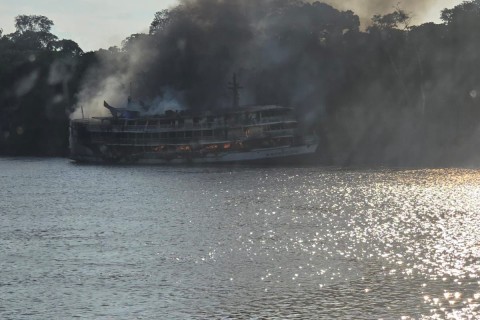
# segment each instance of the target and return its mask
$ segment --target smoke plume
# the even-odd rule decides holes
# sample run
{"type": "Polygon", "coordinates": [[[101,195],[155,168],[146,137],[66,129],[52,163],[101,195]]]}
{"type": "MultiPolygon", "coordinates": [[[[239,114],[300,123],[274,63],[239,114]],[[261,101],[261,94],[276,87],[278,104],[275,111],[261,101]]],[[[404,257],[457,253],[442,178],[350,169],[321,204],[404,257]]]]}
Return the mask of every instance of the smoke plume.
{"type": "Polygon", "coordinates": [[[204,0],[200,1],[184,1],[156,19],[157,23],[149,35],[133,35],[124,41],[122,49],[118,53],[113,50],[99,52],[98,65],[91,70],[79,95],[79,102],[90,115],[95,114],[105,98],[114,105],[124,106],[131,87],[133,97],[141,99],[148,105],[156,104],[168,108],[168,101],[172,102],[172,107],[182,104],[185,108],[206,109],[231,106],[231,94],[228,89],[228,84],[235,72],[244,88],[241,93],[241,104],[267,104],[272,103],[295,106],[300,108],[313,105],[320,110],[324,104],[327,78],[334,79],[344,72],[327,44],[339,41],[345,33],[359,31],[359,18],[352,12],[339,11],[328,5],[318,2],[312,3],[290,0],[271,0],[259,2],[251,0],[233,0],[229,1],[204,0]]]}
{"type": "MultiPolygon", "coordinates": [[[[149,111],[180,107],[203,109],[229,106],[232,97],[227,87],[233,73],[237,74],[244,88],[241,94],[241,104],[279,103],[301,108],[314,106],[317,113],[322,111],[329,85],[334,80],[342,77],[344,67],[333,50],[348,32],[356,32],[370,24],[372,15],[389,13],[399,7],[412,15],[413,22],[424,19],[435,6],[436,1],[392,0],[373,0],[367,1],[347,0],[325,0],[327,4],[313,1],[291,0],[269,0],[260,2],[252,0],[182,0],[177,6],[157,14],[148,35],[141,34],[133,35],[125,40],[120,51],[104,51],[99,54],[99,63],[90,73],[79,95],[79,102],[89,115],[106,114],[101,107],[104,98],[117,106],[124,106],[130,94],[151,106],[149,111]]],[[[80,116],[77,110],[73,117],[80,116]]]]}
{"type": "Polygon", "coordinates": [[[86,78],[78,97],[88,116],[106,113],[102,106],[104,100],[117,107],[127,107],[127,96],[132,95],[134,103],[128,105],[150,116],[171,109],[205,110],[232,107],[232,96],[228,84],[235,73],[242,87],[240,105],[273,104],[294,107],[305,124],[315,126],[322,138],[321,150],[332,157],[332,162],[341,164],[386,162],[392,164],[447,161],[456,155],[468,155],[478,134],[480,112],[477,95],[471,93],[480,87],[480,75],[471,71],[472,66],[479,65],[480,13],[478,1],[469,1],[446,11],[444,24],[427,23],[416,27],[413,21],[423,20],[434,11],[441,11],[437,2],[405,0],[401,3],[380,0],[366,1],[360,6],[356,0],[319,2],[296,0],[183,0],[175,7],[156,14],[149,33],[132,35],[124,41],[120,49],[103,50],[96,54],[96,62],[86,78]],[[405,13],[413,17],[408,29],[404,29],[405,13]],[[375,14],[386,15],[372,22],[370,18],[375,14]],[[369,20],[371,28],[363,32],[369,20]],[[444,146],[451,146],[452,153],[444,146]]]}

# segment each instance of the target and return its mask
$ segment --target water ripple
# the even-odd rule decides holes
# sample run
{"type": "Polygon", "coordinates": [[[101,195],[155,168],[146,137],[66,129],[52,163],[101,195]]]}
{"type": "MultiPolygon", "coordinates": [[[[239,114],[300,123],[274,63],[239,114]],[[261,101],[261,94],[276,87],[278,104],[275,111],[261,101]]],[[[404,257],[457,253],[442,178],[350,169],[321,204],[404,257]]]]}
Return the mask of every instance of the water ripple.
{"type": "Polygon", "coordinates": [[[2,188],[0,192],[0,235],[1,242],[0,317],[33,319],[82,317],[103,319],[116,318],[154,319],[163,316],[173,319],[235,318],[252,319],[266,318],[365,319],[449,319],[479,318],[480,292],[480,171],[461,169],[397,170],[346,170],[333,168],[203,167],[139,167],[77,166],[60,159],[1,159],[0,166],[2,188]]]}

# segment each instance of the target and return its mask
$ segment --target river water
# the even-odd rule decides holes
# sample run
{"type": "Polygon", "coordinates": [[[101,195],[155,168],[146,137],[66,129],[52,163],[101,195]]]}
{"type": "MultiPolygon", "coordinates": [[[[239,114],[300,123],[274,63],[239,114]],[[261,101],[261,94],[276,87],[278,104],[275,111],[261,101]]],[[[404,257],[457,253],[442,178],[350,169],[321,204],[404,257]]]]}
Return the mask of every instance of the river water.
{"type": "Polygon", "coordinates": [[[257,167],[247,166],[195,167],[91,166],[74,164],[64,159],[0,159],[0,319],[66,319],[75,317],[89,319],[333,319],[432,319],[480,317],[480,170],[456,169],[347,169],[312,167],[257,167]]]}

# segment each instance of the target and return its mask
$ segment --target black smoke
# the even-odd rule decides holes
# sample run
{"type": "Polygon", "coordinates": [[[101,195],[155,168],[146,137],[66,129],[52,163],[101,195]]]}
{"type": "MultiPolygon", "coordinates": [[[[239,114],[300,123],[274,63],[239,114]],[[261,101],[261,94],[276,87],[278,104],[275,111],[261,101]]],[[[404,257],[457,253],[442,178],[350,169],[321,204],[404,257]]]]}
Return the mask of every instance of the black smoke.
{"type": "MultiPolygon", "coordinates": [[[[150,113],[182,108],[201,110],[233,107],[228,84],[234,72],[243,86],[240,104],[276,104],[293,107],[307,126],[314,126],[322,136],[321,152],[335,164],[355,164],[359,163],[401,165],[464,163],[478,157],[476,152],[480,125],[480,72],[474,67],[480,65],[480,5],[478,0],[465,2],[451,9],[443,10],[441,24],[428,23],[417,26],[411,24],[410,17],[416,15],[392,5],[392,12],[374,16],[366,29],[361,29],[361,18],[352,11],[342,11],[324,3],[298,0],[270,0],[261,2],[250,0],[191,0],[157,13],[148,34],[135,34],[126,39],[120,47],[97,52],[98,63],[91,69],[82,89],[78,94],[79,101],[90,115],[103,110],[101,106],[104,99],[117,106],[124,107],[129,95],[150,105],[150,113]]],[[[420,15],[429,10],[424,3],[413,7],[420,15]]],[[[386,10],[385,6],[379,6],[380,14],[386,10]]],[[[378,14],[371,7],[371,14],[378,14]]]]}
{"type": "Polygon", "coordinates": [[[95,105],[103,98],[109,98],[121,105],[129,93],[129,83],[132,83],[132,95],[154,105],[163,104],[165,99],[185,108],[206,109],[231,106],[231,94],[227,86],[235,72],[243,87],[240,104],[278,104],[323,112],[329,91],[335,91],[336,82],[346,75],[339,53],[348,34],[359,33],[359,18],[351,11],[339,11],[328,5],[320,2],[311,3],[289,0],[250,1],[246,0],[221,1],[215,0],[197,1],[183,1],[176,7],[157,14],[148,35],[134,35],[125,40],[121,52],[113,53],[103,52],[100,68],[95,69],[81,94],[84,105],[90,105],[93,96],[95,105]]]}

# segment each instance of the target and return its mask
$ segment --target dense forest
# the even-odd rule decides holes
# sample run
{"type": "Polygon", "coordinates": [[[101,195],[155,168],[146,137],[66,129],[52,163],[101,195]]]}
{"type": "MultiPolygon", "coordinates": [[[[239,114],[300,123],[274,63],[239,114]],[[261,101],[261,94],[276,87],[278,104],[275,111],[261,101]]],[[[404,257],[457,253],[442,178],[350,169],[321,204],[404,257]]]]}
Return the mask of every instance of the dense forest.
{"type": "Polygon", "coordinates": [[[0,35],[0,155],[66,155],[68,151],[68,124],[71,117],[79,116],[79,105],[89,116],[101,113],[104,98],[115,105],[123,105],[130,93],[153,109],[231,107],[231,98],[227,85],[233,73],[237,74],[243,86],[241,104],[277,104],[294,107],[306,125],[314,127],[321,136],[322,142],[318,157],[318,163],[341,165],[460,165],[477,164],[480,157],[480,0],[466,1],[459,5],[442,11],[440,24],[428,23],[417,26],[409,24],[412,14],[396,7],[390,14],[372,16],[370,26],[361,30],[359,17],[353,11],[340,11],[325,3],[294,0],[246,1],[199,0],[184,2],[175,7],[155,13],[148,34],[131,34],[120,46],[86,53],[72,40],[59,39],[51,33],[52,21],[44,16],[18,16],[15,20],[15,33],[0,35]]]}

